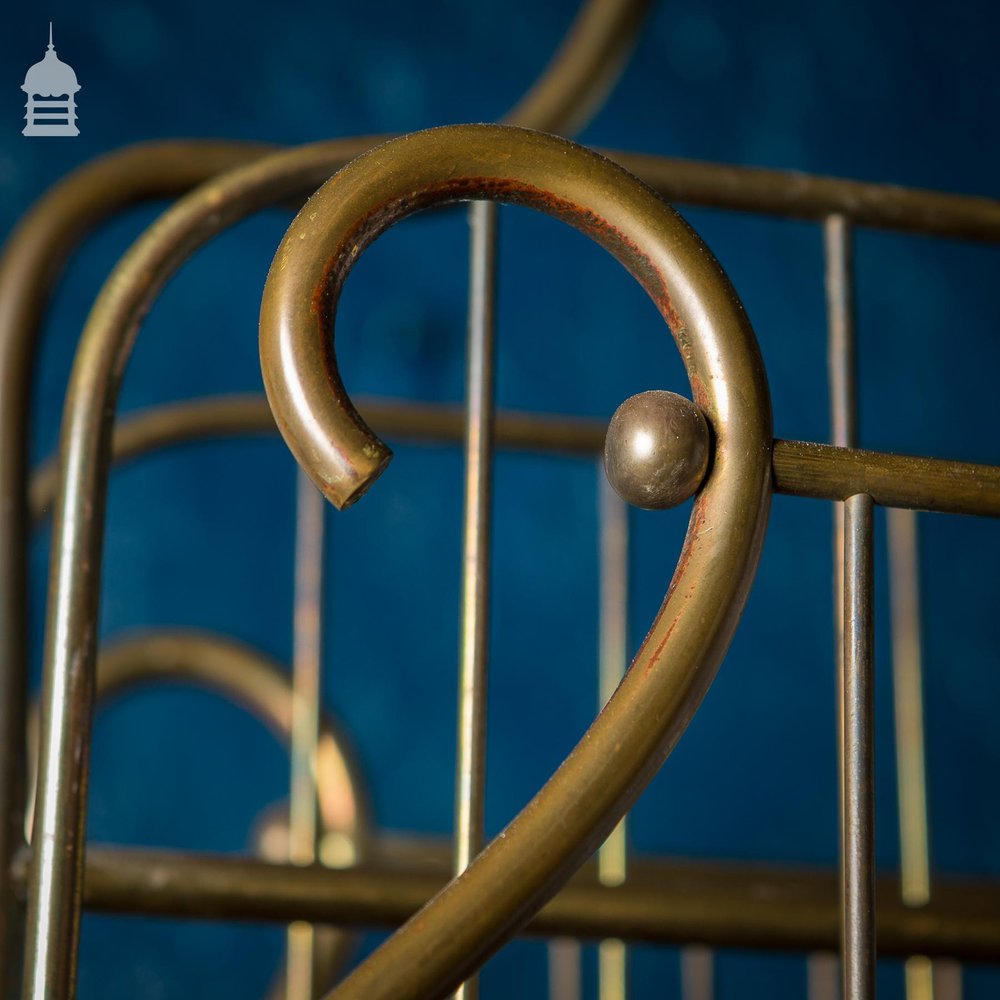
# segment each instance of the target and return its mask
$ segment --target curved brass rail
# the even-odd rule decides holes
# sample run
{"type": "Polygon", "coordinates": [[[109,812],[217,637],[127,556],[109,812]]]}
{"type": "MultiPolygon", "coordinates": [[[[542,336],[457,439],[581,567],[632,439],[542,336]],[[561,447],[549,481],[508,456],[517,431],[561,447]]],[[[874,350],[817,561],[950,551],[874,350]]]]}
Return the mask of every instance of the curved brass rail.
{"type": "MultiPolygon", "coordinates": [[[[288,675],[273,661],[245,644],[200,631],[173,630],[169,631],[143,631],[118,640],[103,649],[98,660],[95,701],[98,706],[140,687],[165,683],[188,682],[234,702],[263,722],[287,749],[291,740],[294,693],[288,675]]],[[[371,812],[364,781],[345,737],[326,714],[321,712],[316,759],[317,812],[321,831],[318,853],[322,857],[336,857],[342,865],[352,865],[367,855],[371,834],[371,812]]],[[[315,960],[318,981],[332,983],[356,944],[351,936],[331,928],[318,927],[315,960]]],[[[26,838],[31,841],[30,805],[34,802],[38,719],[37,705],[32,707],[28,720],[28,770],[29,806],[26,838]]],[[[279,974],[267,995],[270,1000],[284,998],[284,976],[279,974]]]]}
{"type": "Polygon", "coordinates": [[[261,356],[266,390],[279,427],[295,456],[332,503],[343,508],[357,500],[385,468],[392,454],[362,421],[340,381],[334,350],[334,319],[339,290],[360,253],[393,223],[431,205],[478,198],[524,204],[574,225],[612,253],[645,288],[673,333],[684,360],[694,395],[715,433],[713,469],[694,506],[678,568],[657,618],[619,689],[583,739],[540,792],[468,868],[346,980],[332,996],[375,998],[445,997],[536,911],[589,855],[637,797],[676,743],[709,686],[739,618],[757,563],[769,506],[772,433],[767,383],[753,333],[730,283],[700,239],[664,202],[622,168],[583,148],[544,134],[497,126],[457,126],[412,134],[360,157],[325,184],[296,216],[269,271],[261,312],[261,356]]]}
{"type": "MultiPolygon", "coordinates": [[[[183,258],[221,229],[263,206],[300,196],[321,182],[343,158],[347,144],[330,143],[274,155],[207,184],[177,204],[139,240],[108,281],[89,320],[71,381],[64,427],[63,484],[67,488],[57,509],[46,661],[38,823],[44,834],[33,857],[28,902],[33,915],[43,908],[45,921],[30,920],[28,997],[61,996],[71,991],[78,915],[84,788],[71,762],[84,758],[89,737],[94,641],[93,629],[99,581],[106,466],[115,395],[137,325],[158,289],[183,258]]],[[[591,155],[590,160],[623,177],[623,173],[591,155]]],[[[767,457],[755,456],[761,460],[762,482],[766,482],[767,457]]],[[[769,422],[765,412],[755,417],[768,425],[764,438],[769,442],[769,422]]],[[[699,256],[701,269],[715,266],[699,256]]],[[[751,420],[742,434],[757,426],[751,420]]]]}
{"type": "Polygon", "coordinates": [[[553,133],[571,135],[582,129],[599,109],[618,77],[630,54],[652,0],[592,0],[582,6],[547,67],[517,104],[503,119],[506,123],[553,133]]]}
{"type": "MultiPolygon", "coordinates": [[[[27,453],[28,401],[40,325],[49,293],[73,248],[101,222],[131,204],[154,198],[176,196],[220,173],[267,153],[268,146],[235,142],[182,141],[144,144],[108,155],[74,172],[38,203],[9,238],[0,257],[0,385],[6,387],[0,397],[0,713],[0,749],[23,746],[24,724],[22,708],[27,698],[27,453]]],[[[583,124],[612,83],[638,33],[649,0],[586,0],[552,62],[507,118],[527,126],[557,130],[583,124]]],[[[12,995],[19,989],[22,922],[10,880],[10,862],[20,842],[25,788],[23,769],[12,752],[0,767],[0,989],[12,995]]]]}

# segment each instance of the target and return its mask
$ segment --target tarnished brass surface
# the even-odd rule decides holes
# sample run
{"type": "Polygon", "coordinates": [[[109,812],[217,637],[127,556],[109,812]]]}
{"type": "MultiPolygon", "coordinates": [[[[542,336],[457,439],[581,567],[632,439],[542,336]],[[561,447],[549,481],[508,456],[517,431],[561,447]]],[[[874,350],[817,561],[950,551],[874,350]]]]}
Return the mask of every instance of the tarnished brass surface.
{"type": "Polygon", "coordinates": [[[695,399],[715,432],[713,470],[696,501],[675,581],[623,684],[581,742],[534,799],[469,868],[340,985],[333,995],[394,998],[444,996],[527,919],[611,830],[679,738],[709,684],[732,634],[756,566],[770,497],[770,406],[760,357],[743,311],[723,274],[696,236],[669,207],[613,163],[567,142],[537,133],[493,126],[458,126],[418,133],[386,144],[338,173],[302,209],[283,240],[269,274],[261,311],[261,355],[266,389],[278,424],[293,452],[331,501],[342,508],[357,500],[384,469],[392,454],[361,420],[340,380],[333,351],[335,303],[348,271],[363,249],[391,224],[428,206],[472,197],[509,201],[547,212],[583,230],[627,266],[653,299],[681,347],[695,399]],[[717,522],[725,531],[700,530],[717,522]],[[662,658],[669,641],[669,669],[662,658]]]}

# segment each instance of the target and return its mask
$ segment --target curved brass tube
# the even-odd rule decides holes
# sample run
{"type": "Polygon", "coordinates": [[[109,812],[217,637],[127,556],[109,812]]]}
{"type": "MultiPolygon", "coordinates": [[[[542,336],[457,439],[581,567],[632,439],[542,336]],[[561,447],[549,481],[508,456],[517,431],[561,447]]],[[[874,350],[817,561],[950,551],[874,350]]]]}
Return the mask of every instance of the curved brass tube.
{"type": "Polygon", "coordinates": [[[362,250],[395,222],[431,205],[477,198],[518,203],[560,218],[593,238],[629,269],[651,297],[678,341],[695,397],[715,433],[713,471],[696,500],[678,568],[657,618],[617,692],[577,747],[527,807],[469,866],[331,995],[344,998],[420,998],[444,996],[467,977],[547,900],[602,840],[643,789],[676,743],[710,684],[740,615],[757,563],[769,506],[772,433],[769,398],[762,364],[748,320],[724,274],[693,231],[655,194],[612,162],[569,142],[539,133],[497,126],[457,126],[412,134],[359,158],[326,183],[297,216],[277,252],[266,283],[261,312],[261,356],[266,388],[279,428],[302,466],[334,505],[345,508],[359,498],[385,468],[392,454],[361,420],[340,380],[333,347],[336,304],[343,283],[362,250]]]}
{"type": "Polygon", "coordinates": [[[545,70],[519,102],[503,119],[506,123],[563,135],[572,135],[583,128],[600,107],[617,79],[631,51],[652,0],[592,0],[583,5],[545,70]]]}
{"type": "MultiPolygon", "coordinates": [[[[213,234],[264,205],[297,197],[317,184],[344,158],[348,144],[330,143],[274,155],[207,184],[175,206],[139,240],[108,281],[88,323],[71,382],[64,428],[63,482],[67,487],[57,511],[46,660],[38,824],[44,834],[33,858],[28,901],[33,914],[42,906],[46,921],[30,920],[34,934],[29,942],[28,997],[59,996],[70,992],[75,962],[83,814],[82,787],[71,761],[82,758],[89,740],[92,668],[94,653],[93,623],[98,591],[106,468],[115,394],[139,319],[158,289],[183,258],[213,234]]],[[[761,440],[769,440],[769,417],[764,409],[738,433],[752,436],[759,420],[768,427],[761,440]]],[[[737,508],[758,527],[763,524],[763,511],[744,506],[737,508]]],[[[745,582],[738,572],[731,580],[742,597],[745,582]]],[[[767,456],[761,458],[762,484],[766,483],[767,456]]],[[[626,176],[595,156],[590,161],[626,176]]],[[[715,266],[701,257],[701,269],[715,266]]]]}
{"type": "MultiPolygon", "coordinates": [[[[95,702],[98,706],[139,687],[153,684],[188,682],[232,700],[264,723],[286,747],[290,746],[294,693],[287,673],[270,659],[242,643],[199,631],[144,631],[116,641],[102,650],[98,662],[95,702]]],[[[321,713],[316,764],[318,814],[322,836],[317,850],[321,857],[336,857],[342,865],[352,865],[366,856],[371,835],[371,811],[361,773],[344,737],[325,713],[321,713]]],[[[315,962],[320,982],[332,982],[354,948],[352,937],[328,927],[317,928],[315,962]]],[[[32,706],[28,720],[28,772],[29,806],[26,837],[31,842],[30,805],[34,802],[38,719],[37,706],[32,706]]],[[[280,1000],[284,995],[284,976],[279,974],[268,994],[269,1000],[280,1000]]]]}
{"type": "Polygon", "coordinates": [[[209,182],[168,210],[137,242],[105,284],[89,319],[77,354],[66,399],[62,437],[61,492],[55,511],[43,682],[36,835],[29,888],[26,951],[25,996],[37,1000],[72,996],[75,977],[83,835],[86,760],[93,700],[93,676],[106,477],[114,403],[123,369],[140,320],[168,276],[190,253],[216,233],[260,208],[306,194],[367,144],[355,138],[279,153],[209,182]]]}
{"type": "Polygon", "coordinates": [[[7,748],[0,766],[0,993],[13,997],[19,990],[21,938],[18,904],[9,882],[9,859],[22,841],[25,776],[20,755],[9,749],[24,746],[24,707],[27,702],[27,500],[29,398],[38,334],[49,295],[67,257],[83,237],[107,217],[138,201],[178,195],[211,176],[261,155],[263,147],[249,144],[190,141],[143,144],[105,157],[74,172],[42,198],[9,237],[0,258],[0,434],[0,748],[7,748]]]}
{"type": "MultiPolygon", "coordinates": [[[[256,143],[179,141],[144,144],[108,155],[74,172],[39,202],[9,238],[0,257],[0,385],[6,387],[0,397],[0,723],[0,748],[20,747],[24,736],[23,706],[27,697],[27,606],[26,507],[28,396],[40,323],[47,299],[69,253],[95,226],[128,205],[153,198],[175,196],[228,169],[265,154],[268,148],[256,143]]],[[[554,60],[508,118],[535,127],[558,129],[584,123],[616,75],[636,35],[649,0],[586,0],[554,60]]],[[[25,776],[15,753],[0,765],[0,990],[13,995],[20,987],[21,918],[9,878],[10,862],[21,838],[25,776]]]]}

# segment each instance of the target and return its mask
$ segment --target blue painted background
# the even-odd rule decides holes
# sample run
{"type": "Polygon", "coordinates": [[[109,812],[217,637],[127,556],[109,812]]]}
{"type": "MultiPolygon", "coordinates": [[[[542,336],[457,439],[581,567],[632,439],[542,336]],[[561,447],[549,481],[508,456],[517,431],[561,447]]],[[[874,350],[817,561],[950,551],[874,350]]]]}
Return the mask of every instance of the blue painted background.
{"type": "MultiPolygon", "coordinates": [[[[178,135],[288,142],[498,118],[539,71],[569,23],[576,3],[439,3],[255,5],[102,1],[7,10],[0,33],[0,232],[5,232],[47,186],[90,157],[142,139],[178,135]],[[78,140],[24,139],[22,73],[43,54],[50,17],[59,54],[80,77],[78,140]]],[[[808,3],[681,0],[659,4],[619,86],[582,139],[598,145],[1000,195],[995,4],[808,3]]],[[[729,659],[682,743],[635,810],[630,840],[641,851],[834,864],[836,855],[830,507],[820,502],[776,498],[761,570],[729,659]]],[[[393,468],[356,509],[329,519],[330,622],[324,698],[354,736],[382,826],[443,834],[452,826],[461,462],[456,450],[399,445],[393,468]]],[[[101,634],[111,636],[138,625],[190,625],[233,634],[287,661],[290,645],[294,465],[277,440],[206,444],[152,457],[114,476],[108,518],[101,634]]],[[[595,708],[595,470],[590,461],[501,456],[497,471],[494,667],[490,696],[488,827],[499,830],[579,738],[595,708]]],[[[863,445],[997,463],[998,298],[996,248],[864,232],[858,240],[863,445]]],[[[626,395],[655,385],[684,390],[677,354],[645,296],[604,253],[558,223],[509,208],[502,213],[500,404],[607,418],[626,395]]],[[[922,517],[930,798],[935,870],[1000,877],[1000,809],[995,798],[1000,700],[1000,525],[960,518],[922,517]]],[[[142,693],[101,713],[95,735],[89,836],[100,841],[240,851],[260,810],[286,795],[286,756],[254,722],[202,693],[180,690],[142,693]]],[[[360,262],[343,295],[338,350],[350,390],[439,401],[461,400],[467,233],[461,212],[417,219],[388,233],[360,262]]],[[[260,390],[256,327],[262,280],[289,216],[276,210],[236,227],[186,264],[146,320],[122,391],[121,410],[212,393],[260,390]]],[[[686,213],[728,270],[756,327],[770,376],[778,436],[822,440],[828,435],[820,236],[815,226],[693,210],[686,213]]],[[[280,958],[279,930],[88,917],[83,924],[81,998],[258,997],[280,958]]],[[[53,450],[73,349],[90,304],[113,263],[163,206],[132,211],[103,227],[72,261],[53,299],[35,382],[32,452],[39,460],[53,450]]],[[[639,642],[673,572],[685,513],[634,516],[632,647],[639,642]]],[[[898,863],[882,517],[878,517],[878,863],[898,863]]],[[[804,996],[802,958],[723,954],[716,965],[719,998],[804,996]]],[[[485,969],[485,997],[544,996],[545,947],[518,942],[485,969]]],[[[676,951],[634,950],[635,996],[678,996],[676,951]]],[[[49,542],[43,531],[32,552],[36,672],[49,542]]],[[[1000,976],[981,969],[966,973],[968,998],[995,996],[1000,976]]],[[[901,966],[884,962],[880,995],[901,996],[901,966]]],[[[592,952],[587,955],[588,996],[594,996],[592,952]]]]}

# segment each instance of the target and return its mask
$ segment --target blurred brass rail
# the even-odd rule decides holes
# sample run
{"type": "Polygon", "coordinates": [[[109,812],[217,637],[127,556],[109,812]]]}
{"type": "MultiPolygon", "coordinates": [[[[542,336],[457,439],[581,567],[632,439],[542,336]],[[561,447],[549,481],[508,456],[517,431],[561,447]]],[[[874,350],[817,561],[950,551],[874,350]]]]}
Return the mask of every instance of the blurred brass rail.
{"type": "MultiPolygon", "coordinates": [[[[533,936],[567,935],[597,940],[608,936],[660,944],[700,943],[715,946],[801,951],[838,948],[839,920],[836,871],[636,858],[625,883],[614,888],[598,884],[592,864],[576,875],[524,930],[533,936]]],[[[346,870],[295,867],[239,857],[91,845],[87,851],[84,904],[87,910],[152,916],[278,922],[301,920],[345,926],[396,926],[408,919],[446,883],[449,874],[435,865],[402,868],[391,864],[346,870]]],[[[930,904],[915,909],[900,903],[898,878],[878,879],[877,929],[880,954],[901,956],[915,953],[984,962],[1000,961],[1000,885],[939,881],[930,904]]],[[[18,893],[24,892],[28,851],[16,859],[13,874],[18,893]]]]}
{"type": "MultiPolygon", "coordinates": [[[[996,517],[1000,515],[1000,467],[778,439],[774,446],[772,466],[776,493],[837,501],[864,492],[882,506],[996,517]]],[[[250,394],[207,398],[168,404],[123,415],[115,429],[113,448],[114,462],[118,465],[160,448],[208,438],[276,433],[273,416],[263,396],[250,394]]],[[[597,419],[500,410],[496,427],[496,443],[505,449],[593,455],[603,450],[606,422],[597,419]]],[[[463,411],[459,406],[358,397],[359,408],[378,431],[391,438],[429,443],[460,443],[464,432],[463,411]]],[[[51,459],[32,478],[30,496],[32,519],[38,520],[51,508],[58,470],[51,459]]]]}
{"type": "Polygon", "coordinates": [[[836,213],[858,226],[990,242],[1000,239],[1000,200],[989,198],[802,173],[795,171],[713,163],[644,154],[610,151],[605,154],[623,165],[668,200],[679,204],[751,212],[787,218],[821,220],[836,213]]]}

